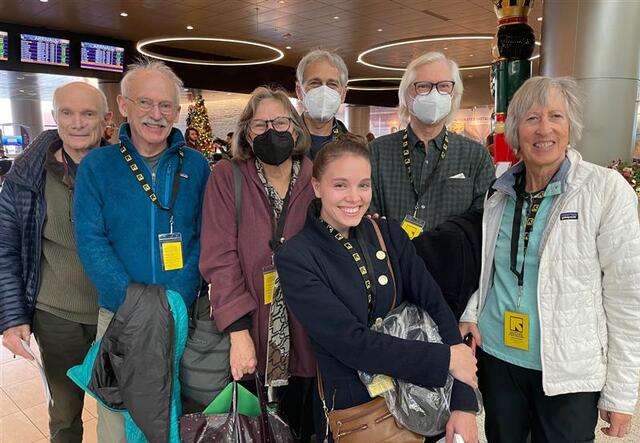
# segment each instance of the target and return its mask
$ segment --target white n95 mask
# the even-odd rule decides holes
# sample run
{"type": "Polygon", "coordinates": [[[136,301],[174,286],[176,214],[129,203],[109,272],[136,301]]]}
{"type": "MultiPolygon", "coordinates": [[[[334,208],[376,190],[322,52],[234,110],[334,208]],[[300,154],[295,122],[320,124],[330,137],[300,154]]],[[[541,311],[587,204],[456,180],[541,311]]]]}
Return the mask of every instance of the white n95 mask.
{"type": "Polygon", "coordinates": [[[323,85],[316,88],[312,89],[305,93],[303,100],[304,106],[310,117],[314,120],[325,122],[331,119],[338,111],[340,105],[341,99],[340,93],[325,85],[323,85]]]}
{"type": "Polygon", "coordinates": [[[449,94],[441,94],[434,88],[429,94],[416,96],[413,100],[411,112],[423,123],[428,124],[434,124],[440,121],[450,113],[451,109],[452,96],[449,94]]]}

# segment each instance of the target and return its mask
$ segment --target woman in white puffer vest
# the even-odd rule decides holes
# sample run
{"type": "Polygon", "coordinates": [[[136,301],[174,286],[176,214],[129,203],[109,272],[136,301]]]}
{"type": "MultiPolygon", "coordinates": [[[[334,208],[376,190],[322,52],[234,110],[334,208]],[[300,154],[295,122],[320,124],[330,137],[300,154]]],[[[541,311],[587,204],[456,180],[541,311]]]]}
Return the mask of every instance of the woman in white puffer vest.
{"type": "Polygon", "coordinates": [[[463,335],[471,334],[473,346],[477,345],[480,390],[483,394],[486,412],[485,429],[489,442],[523,443],[530,433],[533,442],[578,442],[594,440],[598,414],[610,424],[602,429],[606,435],[622,437],[628,434],[636,404],[640,379],[640,231],[635,193],[618,172],[584,161],[575,148],[582,131],[580,95],[575,80],[568,78],[533,77],[523,84],[510,103],[506,125],[507,140],[521,160],[495,181],[485,203],[483,223],[483,258],[479,289],[471,298],[461,319],[460,328],[463,335]]]}

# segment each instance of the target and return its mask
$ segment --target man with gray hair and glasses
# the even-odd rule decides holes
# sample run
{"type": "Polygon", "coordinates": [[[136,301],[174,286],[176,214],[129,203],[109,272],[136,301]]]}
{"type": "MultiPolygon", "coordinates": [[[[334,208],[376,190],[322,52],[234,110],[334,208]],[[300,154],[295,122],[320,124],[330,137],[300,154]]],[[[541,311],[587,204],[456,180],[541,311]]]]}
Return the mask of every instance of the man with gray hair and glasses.
{"type": "Polygon", "coordinates": [[[298,98],[304,105],[303,119],[306,128],[311,136],[312,144],[308,154],[312,160],[326,143],[334,139],[340,134],[349,132],[342,122],[335,118],[340,106],[344,102],[347,90],[348,70],[342,58],[335,52],[323,49],[316,49],[306,54],[299,62],[296,73],[296,93],[298,98]]]}
{"type": "Polygon", "coordinates": [[[429,52],[418,57],[409,64],[399,85],[399,115],[403,123],[408,123],[405,129],[373,140],[370,144],[372,169],[373,195],[370,210],[400,222],[412,239],[425,230],[433,228],[451,217],[473,209],[482,209],[484,196],[495,175],[492,158],[481,144],[447,130],[446,124],[452,122],[459,108],[463,90],[462,82],[457,64],[441,53],[429,52]]]}
{"type": "Polygon", "coordinates": [[[15,161],[0,194],[0,328],[3,344],[13,354],[32,360],[28,347],[32,331],[39,346],[42,362],[52,398],[48,406],[50,438],[52,442],[81,443],[83,433],[82,416],[84,392],[65,376],[68,369],[81,362],[95,338],[98,313],[96,290],[85,273],[78,257],[73,229],[74,217],[72,207],[76,170],[87,153],[100,144],[105,125],[111,117],[104,94],[94,86],[83,82],[71,82],[55,90],[53,100],[53,117],[59,127],[55,130],[47,130],[40,134],[15,161]]]}
{"type": "MultiPolygon", "coordinates": [[[[119,143],[97,150],[88,155],[79,171],[75,198],[76,228],[79,254],[87,273],[97,288],[99,309],[97,337],[102,337],[112,317],[123,302],[130,283],[157,284],[181,294],[186,306],[190,306],[198,294],[201,280],[198,265],[200,250],[200,227],[202,200],[210,170],[207,161],[199,152],[186,147],[182,133],[173,126],[179,117],[182,82],[169,67],[159,61],[143,60],[130,66],[121,82],[121,94],[117,99],[120,112],[129,122],[120,126],[119,143]]],[[[125,442],[123,415],[99,406],[98,441],[111,442],[125,442]]]]}

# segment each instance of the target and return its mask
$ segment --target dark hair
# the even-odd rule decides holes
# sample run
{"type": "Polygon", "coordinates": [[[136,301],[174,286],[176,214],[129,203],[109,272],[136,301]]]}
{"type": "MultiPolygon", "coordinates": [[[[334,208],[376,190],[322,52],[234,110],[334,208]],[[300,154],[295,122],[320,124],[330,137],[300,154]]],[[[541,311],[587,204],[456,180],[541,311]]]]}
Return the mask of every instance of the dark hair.
{"type": "Polygon", "coordinates": [[[365,139],[361,136],[355,134],[348,133],[340,135],[337,139],[325,144],[315,158],[313,165],[313,177],[318,180],[320,179],[329,164],[335,160],[345,155],[351,155],[363,157],[370,162],[370,154],[365,139]]]}
{"type": "Polygon", "coordinates": [[[194,131],[199,135],[198,131],[195,127],[191,126],[190,126],[185,129],[185,138],[187,138],[190,131],[194,131]]]}

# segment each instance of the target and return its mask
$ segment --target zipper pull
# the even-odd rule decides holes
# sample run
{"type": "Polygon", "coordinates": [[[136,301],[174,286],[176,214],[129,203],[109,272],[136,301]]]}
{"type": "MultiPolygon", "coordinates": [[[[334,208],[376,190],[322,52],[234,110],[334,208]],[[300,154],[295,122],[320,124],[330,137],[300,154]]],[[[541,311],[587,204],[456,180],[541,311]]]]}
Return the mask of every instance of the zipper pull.
{"type": "Polygon", "coordinates": [[[155,184],[156,174],[155,172],[152,172],[152,183],[155,184]]]}

